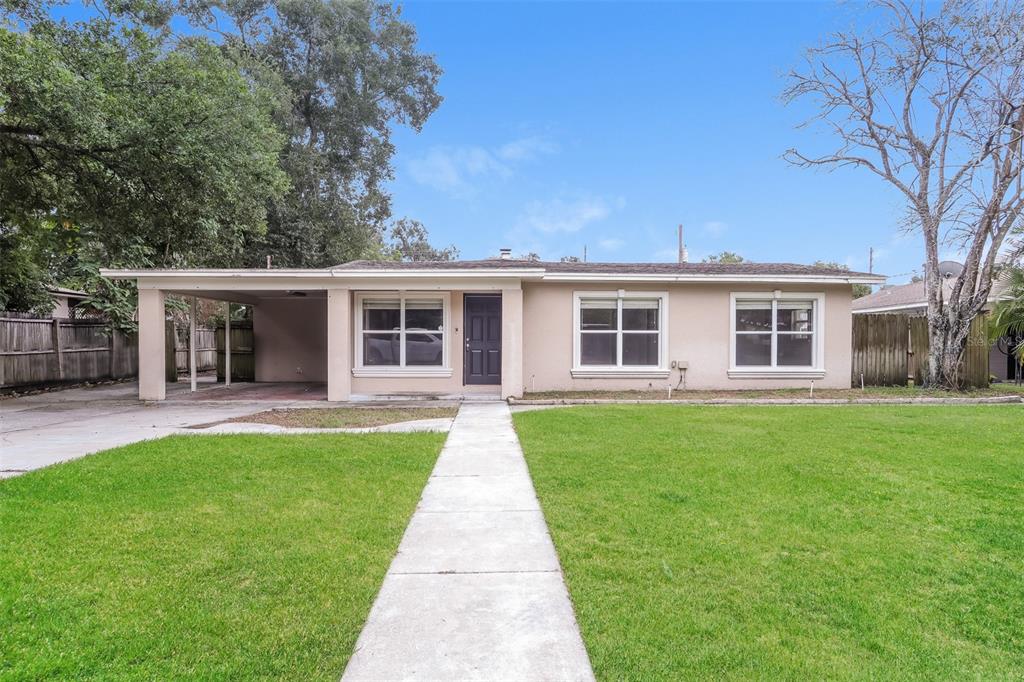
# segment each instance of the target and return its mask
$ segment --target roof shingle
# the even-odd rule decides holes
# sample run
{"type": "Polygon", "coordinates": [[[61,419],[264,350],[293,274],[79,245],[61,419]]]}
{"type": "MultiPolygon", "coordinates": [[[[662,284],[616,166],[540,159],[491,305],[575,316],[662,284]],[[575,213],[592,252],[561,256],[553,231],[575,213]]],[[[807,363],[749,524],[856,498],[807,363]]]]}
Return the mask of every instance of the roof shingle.
{"type": "Polygon", "coordinates": [[[841,269],[789,263],[756,263],[748,262],[732,264],[710,263],[607,263],[591,262],[585,263],[557,262],[494,258],[490,259],[451,261],[425,261],[409,262],[356,260],[335,266],[333,270],[374,270],[379,269],[412,270],[539,269],[552,273],[635,274],[695,274],[718,275],[812,275],[846,277],[874,277],[874,275],[841,269]]]}

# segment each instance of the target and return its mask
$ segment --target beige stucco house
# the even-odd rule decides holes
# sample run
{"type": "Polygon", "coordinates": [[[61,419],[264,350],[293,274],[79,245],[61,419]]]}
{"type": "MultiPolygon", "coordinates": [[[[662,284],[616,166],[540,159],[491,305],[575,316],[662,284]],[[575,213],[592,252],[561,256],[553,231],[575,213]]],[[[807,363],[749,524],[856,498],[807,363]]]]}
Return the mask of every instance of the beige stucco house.
{"type": "Polygon", "coordinates": [[[885,279],[876,275],[790,264],[553,263],[500,258],[457,262],[350,262],[329,269],[171,270],[107,270],[106,277],[136,280],[139,289],[140,399],[164,399],[164,298],[169,294],[209,298],[254,305],[255,379],[259,382],[326,382],[329,401],[409,393],[520,396],[524,391],[669,388],[734,389],[817,386],[843,388],[850,386],[852,284],[879,284],[885,279]]]}

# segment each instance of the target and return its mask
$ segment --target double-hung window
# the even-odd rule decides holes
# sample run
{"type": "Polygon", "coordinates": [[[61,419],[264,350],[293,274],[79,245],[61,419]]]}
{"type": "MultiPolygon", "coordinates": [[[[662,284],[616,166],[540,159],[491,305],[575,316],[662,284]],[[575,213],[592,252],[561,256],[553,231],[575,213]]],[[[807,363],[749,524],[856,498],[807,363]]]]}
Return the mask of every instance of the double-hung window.
{"type": "Polygon", "coordinates": [[[415,293],[396,294],[365,294],[357,297],[357,368],[370,368],[386,370],[448,368],[447,348],[445,344],[447,308],[447,296],[415,293]]]}
{"type": "Polygon", "coordinates": [[[575,368],[579,370],[647,370],[664,368],[666,307],[667,295],[663,293],[612,291],[587,293],[579,292],[575,294],[575,368]]]}
{"type": "Polygon", "coordinates": [[[822,296],[817,294],[777,293],[732,294],[732,365],[735,370],[762,370],[781,371],[821,369],[822,365],[821,336],[821,320],[822,296]]]}

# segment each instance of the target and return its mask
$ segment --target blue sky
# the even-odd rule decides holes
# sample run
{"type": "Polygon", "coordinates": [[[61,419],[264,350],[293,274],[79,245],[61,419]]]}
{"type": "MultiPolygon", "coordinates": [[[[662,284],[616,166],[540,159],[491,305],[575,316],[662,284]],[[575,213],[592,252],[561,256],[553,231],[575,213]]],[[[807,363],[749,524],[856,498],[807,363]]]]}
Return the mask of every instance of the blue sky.
{"type": "Polygon", "coordinates": [[[691,260],[729,249],[751,260],[807,262],[832,259],[866,271],[869,246],[876,249],[875,270],[905,282],[923,259],[918,236],[901,234],[901,198],[879,179],[859,170],[824,172],[792,168],[780,157],[788,147],[824,145],[823,133],[796,129],[812,110],[780,102],[784,75],[827,31],[848,26],[864,6],[821,1],[792,3],[593,3],[571,2],[490,3],[410,2],[402,13],[418,29],[421,49],[434,54],[445,72],[439,85],[445,101],[419,134],[407,129],[396,130],[395,180],[391,185],[395,215],[421,219],[437,243],[455,243],[465,259],[491,256],[502,246],[551,258],[581,254],[586,244],[590,261],[662,261],[675,259],[676,224],[684,223],[691,260]]]}

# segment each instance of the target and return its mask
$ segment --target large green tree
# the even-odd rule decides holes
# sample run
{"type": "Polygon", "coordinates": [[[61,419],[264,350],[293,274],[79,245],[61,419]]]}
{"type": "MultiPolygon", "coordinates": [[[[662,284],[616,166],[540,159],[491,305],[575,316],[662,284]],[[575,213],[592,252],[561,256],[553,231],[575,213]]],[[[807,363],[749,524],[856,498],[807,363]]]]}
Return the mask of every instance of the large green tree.
{"type": "Polygon", "coordinates": [[[356,258],[388,257],[385,235],[392,208],[384,185],[392,176],[391,159],[395,150],[390,136],[394,125],[407,125],[418,131],[442,101],[436,87],[441,71],[432,56],[418,52],[415,28],[401,20],[400,11],[389,4],[360,0],[223,0],[189,5],[191,21],[206,29],[220,31],[229,47],[247,56],[253,78],[262,79],[268,72],[282,88],[277,122],[287,141],[279,161],[291,182],[290,192],[269,202],[268,231],[250,244],[251,265],[259,265],[268,254],[281,266],[322,267],[356,258]]]}
{"type": "Polygon", "coordinates": [[[266,89],[241,73],[229,50],[202,37],[178,37],[165,30],[147,30],[128,21],[102,16],[74,24],[52,20],[37,6],[8,3],[0,35],[0,230],[6,251],[20,254],[16,265],[7,264],[0,288],[0,303],[24,305],[39,301],[39,289],[48,281],[95,280],[96,265],[172,265],[239,264],[245,261],[247,244],[266,232],[266,206],[284,194],[288,182],[277,161],[284,140],[272,119],[274,101],[266,89]]]}

